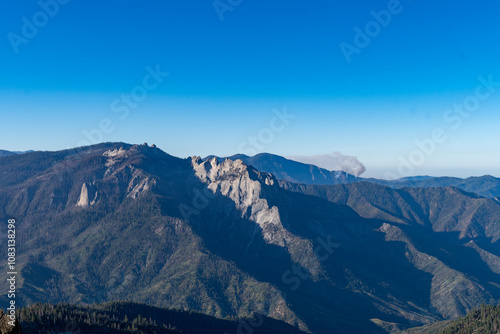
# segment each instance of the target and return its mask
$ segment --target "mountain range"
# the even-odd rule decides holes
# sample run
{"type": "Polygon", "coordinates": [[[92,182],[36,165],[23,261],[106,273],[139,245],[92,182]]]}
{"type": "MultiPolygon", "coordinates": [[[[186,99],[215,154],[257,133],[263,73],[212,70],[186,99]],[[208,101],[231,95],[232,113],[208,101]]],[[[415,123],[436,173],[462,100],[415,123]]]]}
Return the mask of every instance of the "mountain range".
{"type": "MultiPolygon", "coordinates": [[[[250,165],[261,171],[271,173],[279,180],[309,185],[331,185],[362,182],[370,182],[394,188],[403,188],[407,187],[420,188],[431,188],[453,186],[469,192],[473,192],[479,195],[492,198],[496,197],[500,197],[500,179],[489,175],[465,178],[421,176],[411,177],[404,177],[394,180],[387,180],[372,178],[367,178],[357,177],[342,171],[330,171],[316,166],[295,161],[276,155],[266,153],[262,153],[251,157],[241,154],[234,155],[227,158],[233,161],[238,159],[242,160],[245,164],[250,165]]],[[[220,161],[224,161],[226,158],[218,158],[220,161]]],[[[214,158],[210,156],[204,159],[214,158]]]]}
{"type": "Polygon", "coordinates": [[[28,153],[33,152],[32,150],[26,151],[20,152],[22,151],[12,151],[0,150],[0,157],[8,156],[12,155],[28,153]]]}
{"type": "MultiPolygon", "coordinates": [[[[386,333],[454,318],[483,303],[491,304],[500,302],[500,204],[495,200],[453,185],[438,187],[389,187],[345,174],[330,172],[275,156],[216,158],[176,158],[155,147],[117,143],[105,144],[54,152],[37,152],[1,157],[0,162],[0,220],[16,219],[19,269],[19,304],[27,305],[37,302],[89,304],[117,300],[129,300],[156,306],[199,312],[219,318],[245,318],[257,313],[311,333],[386,333]]],[[[494,193],[494,186],[483,186],[475,188],[494,193]]],[[[399,182],[429,182],[429,178],[399,182]]],[[[6,282],[0,282],[0,288],[7,289],[6,282]]]]}
{"type": "MultiPolygon", "coordinates": [[[[359,180],[354,176],[342,171],[330,171],[310,164],[306,164],[285,158],[280,156],[267,153],[262,153],[251,157],[243,154],[239,154],[224,158],[216,157],[219,162],[223,162],[226,158],[234,161],[238,159],[251,166],[261,171],[273,174],[277,179],[291,182],[312,185],[330,185],[356,182],[359,180]]],[[[215,158],[214,156],[208,156],[204,160],[215,158]]]]}

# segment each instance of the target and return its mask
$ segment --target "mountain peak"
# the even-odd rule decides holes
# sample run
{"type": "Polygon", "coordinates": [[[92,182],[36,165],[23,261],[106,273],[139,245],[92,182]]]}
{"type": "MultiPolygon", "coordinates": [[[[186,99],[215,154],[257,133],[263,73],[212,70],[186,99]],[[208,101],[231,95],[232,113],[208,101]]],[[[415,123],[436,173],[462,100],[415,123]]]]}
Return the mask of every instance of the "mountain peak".
{"type": "Polygon", "coordinates": [[[204,161],[197,157],[193,157],[192,162],[193,167],[196,176],[199,180],[206,184],[208,189],[214,194],[218,194],[230,199],[234,204],[235,208],[239,211],[242,218],[255,222],[262,230],[262,234],[266,242],[284,247],[292,237],[282,224],[280,214],[277,207],[269,205],[267,198],[273,191],[277,191],[279,185],[274,176],[268,173],[261,172],[252,167],[247,165],[240,159],[234,160],[226,159],[222,162],[216,157],[204,161]]]}
{"type": "MultiPolygon", "coordinates": [[[[281,156],[268,153],[261,153],[251,157],[241,154],[228,157],[232,161],[241,160],[246,164],[255,168],[260,171],[270,173],[274,175],[279,180],[303,184],[331,185],[354,182],[361,180],[352,175],[342,171],[330,171],[317,166],[294,161],[281,156]]],[[[204,159],[212,159],[213,155],[204,159]]],[[[224,158],[218,158],[219,161],[223,161],[224,158]]]]}
{"type": "Polygon", "coordinates": [[[254,181],[258,181],[271,186],[277,183],[276,179],[272,174],[260,171],[251,166],[247,165],[243,160],[239,159],[233,160],[229,158],[221,159],[213,156],[204,160],[196,156],[192,158],[192,164],[197,177],[204,182],[214,182],[226,179],[230,179],[234,180],[235,178],[244,177],[254,181]]]}

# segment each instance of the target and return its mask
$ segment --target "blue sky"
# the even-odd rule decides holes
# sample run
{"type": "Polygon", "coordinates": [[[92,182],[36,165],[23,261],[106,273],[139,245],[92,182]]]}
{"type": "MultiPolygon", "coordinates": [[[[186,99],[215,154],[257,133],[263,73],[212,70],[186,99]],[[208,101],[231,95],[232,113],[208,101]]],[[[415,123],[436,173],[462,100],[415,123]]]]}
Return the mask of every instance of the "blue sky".
{"type": "Polygon", "coordinates": [[[431,174],[460,176],[490,174],[500,176],[499,131],[500,84],[479,90],[486,96],[466,117],[446,112],[456,104],[473,101],[481,77],[500,82],[500,39],[499,2],[481,0],[465,3],[420,0],[382,1],[292,1],[226,0],[214,1],[94,1],[62,0],[54,7],[55,0],[25,1],[4,0],[0,18],[0,148],[11,150],[57,150],[97,141],[149,142],[176,156],[246,153],[264,151],[287,156],[328,154],[337,151],[356,157],[367,166],[366,176],[431,174]],[[446,139],[427,152],[415,142],[429,142],[435,129],[441,129],[446,139]],[[145,92],[124,115],[123,96],[145,92]],[[285,110],[295,117],[276,127],[276,110],[285,110]],[[156,83],[149,73],[158,69],[169,74],[156,83]],[[346,58],[340,46],[348,44],[357,50],[346,58]],[[366,36],[356,45],[356,26],[366,36]],[[144,89],[144,79],[149,75],[146,81],[152,89],[144,89]],[[250,144],[251,137],[257,137],[257,145],[250,144]]]}

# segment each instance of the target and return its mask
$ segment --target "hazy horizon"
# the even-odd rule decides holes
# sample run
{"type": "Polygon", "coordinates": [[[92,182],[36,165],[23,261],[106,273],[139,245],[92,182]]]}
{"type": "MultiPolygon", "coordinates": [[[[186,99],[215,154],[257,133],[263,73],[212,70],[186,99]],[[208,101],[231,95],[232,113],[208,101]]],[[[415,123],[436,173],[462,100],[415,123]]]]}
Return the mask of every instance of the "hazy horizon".
{"type": "MultiPolygon", "coordinates": [[[[477,170],[467,169],[452,169],[448,170],[436,169],[418,169],[422,173],[410,175],[408,176],[420,176],[443,177],[453,177],[462,178],[488,176],[488,175],[499,178],[500,176],[494,168],[486,168],[477,170]]],[[[375,178],[387,180],[395,179],[387,176],[387,173],[396,172],[388,167],[384,168],[379,166],[372,168],[369,166],[365,166],[366,170],[358,177],[367,178],[375,178]]],[[[349,173],[353,172],[345,168],[334,168],[323,164],[319,161],[310,161],[308,162],[293,156],[286,156],[278,153],[264,152],[260,152],[257,154],[269,154],[281,156],[287,159],[303,163],[315,165],[321,168],[331,171],[335,171],[342,170],[349,173]]],[[[175,155],[152,142],[147,145],[152,145],[154,144],[160,149],[166,153],[181,158],[188,158],[194,156],[198,156],[202,158],[213,155],[220,157],[226,157],[245,153],[238,152],[233,154],[225,155],[210,154],[206,155],[193,154],[181,155],[175,155]]],[[[29,149],[13,150],[0,147],[0,150],[3,150],[18,153],[23,153],[31,151],[58,151],[58,149],[49,149],[35,150],[29,149]]],[[[138,142],[136,143],[126,143],[133,145],[139,145],[145,142],[138,142]]],[[[306,158],[314,159],[318,156],[310,156],[306,158]]],[[[402,178],[407,176],[401,176],[402,178]]]]}

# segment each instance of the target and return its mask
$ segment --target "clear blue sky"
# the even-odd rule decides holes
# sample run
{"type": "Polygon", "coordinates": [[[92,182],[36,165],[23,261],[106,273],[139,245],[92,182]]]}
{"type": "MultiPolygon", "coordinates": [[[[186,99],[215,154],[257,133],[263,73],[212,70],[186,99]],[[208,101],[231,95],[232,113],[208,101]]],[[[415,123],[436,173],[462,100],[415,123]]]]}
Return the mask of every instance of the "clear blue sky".
{"type": "Polygon", "coordinates": [[[475,94],[479,75],[500,82],[500,3],[489,0],[470,2],[439,2],[427,0],[376,1],[372,0],[304,1],[220,0],[217,11],[212,0],[176,1],[60,0],[59,8],[34,1],[4,0],[0,15],[0,148],[11,150],[58,150],[85,143],[87,130],[98,140],[155,143],[168,153],[178,156],[245,153],[266,151],[282,155],[316,155],[337,151],[358,157],[367,167],[366,176],[383,176],[386,171],[398,172],[402,159],[417,161],[408,174],[459,175],[500,174],[500,130],[500,86],[481,89],[483,95],[489,93],[467,118],[445,112],[456,103],[461,104],[475,94]],[[148,91],[145,100],[137,101],[125,117],[121,95],[141,91],[148,65],[153,70],[158,64],[160,71],[169,73],[157,87],[148,91]],[[420,162],[416,140],[430,139],[435,128],[443,129],[446,139],[420,162]],[[355,26],[369,35],[347,61],[340,44],[355,47],[355,26]],[[284,127],[274,121],[274,109],[296,115],[284,127]],[[371,11],[379,12],[390,7],[390,22],[376,23],[371,11]],[[257,145],[250,144],[248,137],[261,135],[257,145]],[[101,120],[108,123],[105,132],[98,130],[101,120]]]}

